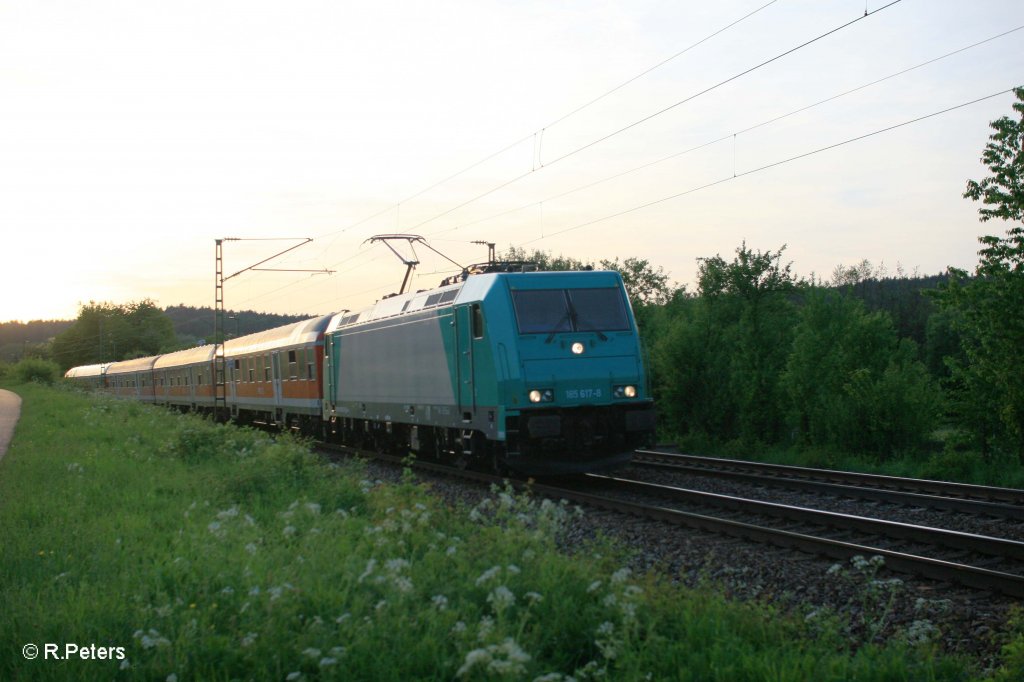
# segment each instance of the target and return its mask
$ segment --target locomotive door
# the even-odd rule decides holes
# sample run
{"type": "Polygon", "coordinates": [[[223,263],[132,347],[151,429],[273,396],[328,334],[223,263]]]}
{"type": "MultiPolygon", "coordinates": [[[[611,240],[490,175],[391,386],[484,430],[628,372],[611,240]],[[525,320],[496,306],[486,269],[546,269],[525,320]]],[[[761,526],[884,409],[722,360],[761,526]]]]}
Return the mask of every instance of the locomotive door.
{"type": "Polygon", "coordinates": [[[455,309],[456,349],[457,357],[456,361],[459,409],[465,419],[468,413],[472,419],[472,414],[476,409],[474,368],[472,343],[473,339],[471,327],[471,306],[460,306],[455,309]]]}

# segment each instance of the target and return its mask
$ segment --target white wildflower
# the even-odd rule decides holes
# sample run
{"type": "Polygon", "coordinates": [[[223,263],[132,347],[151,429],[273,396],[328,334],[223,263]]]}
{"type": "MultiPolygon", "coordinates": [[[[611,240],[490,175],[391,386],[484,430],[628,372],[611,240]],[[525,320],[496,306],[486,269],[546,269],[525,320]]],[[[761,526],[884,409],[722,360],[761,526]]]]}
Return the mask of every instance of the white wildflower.
{"type": "Polygon", "coordinates": [[[448,598],[444,595],[438,595],[432,596],[432,605],[440,611],[444,611],[447,607],[448,603],[448,598]]]}
{"type": "Polygon", "coordinates": [[[367,563],[366,568],[362,574],[358,577],[358,582],[363,582],[367,578],[372,575],[376,567],[377,563],[376,559],[371,558],[367,563]]]}
{"type": "Polygon", "coordinates": [[[601,587],[602,583],[601,581],[594,581],[589,585],[587,589],[587,593],[592,593],[597,591],[601,587]]]}
{"type": "Polygon", "coordinates": [[[478,640],[483,641],[489,637],[494,627],[494,620],[488,616],[481,617],[478,627],[478,640]]]}
{"type": "Polygon", "coordinates": [[[337,663],[337,659],[332,657],[322,657],[319,662],[319,667],[323,668],[332,666],[337,663]]]}
{"type": "Polygon", "coordinates": [[[321,505],[314,502],[306,503],[305,507],[308,512],[313,515],[319,515],[321,512],[321,505]]]}
{"type": "Polygon", "coordinates": [[[340,646],[336,646],[331,648],[329,652],[332,657],[338,658],[342,657],[346,653],[346,649],[340,646]]]}
{"type": "Polygon", "coordinates": [[[302,673],[298,671],[294,671],[289,673],[286,677],[286,682],[297,682],[300,680],[304,679],[302,673]]]}
{"type": "Polygon", "coordinates": [[[475,582],[478,587],[488,582],[495,577],[502,571],[501,566],[493,566],[480,575],[475,582]]]}
{"type": "Polygon", "coordinates": [[[629,578],[631,574],[631,570],[628,568],[621,568],[613,573],[610,580],[612,584],[620,584],[625,582],[629,578]]]}
{"type": "Polygon", "coordinates": [[[285,537],[292,537],[297,533],[297,529],[291,525],[287,525],[289,526],[284,527],[283,531],[282,531],[285,537]]]}
{"type": "Polygon", "coordinates": [[[233,518],[237,516],[239,512],[237,506],[233,506],[226,510],[221,511],[217,514],[217,518],[223,521],[233,518]]]}
{"type": "Polygon", "coordinates": [[[245,549],[248,553],[252,554],[255,554],[257,550],[257,544],[251,542],[245,545],[245,549]]]}
{"type": "Polygon", "coordinates": [[[506,638],[500,645],[490,645],[485,648],[476,649],[468,653],[462,667],[457,671],[456,676],[461,677],[469,675],[475,668],[482,667],[485,673],[489,673],[500,676],[520,677],[526,672],[525,664],[532,660],[530,656],[522,650],[512,638],[506,638]]]}
{"type": "Polygon", "coordinates": [[[515,596],[513,592],[504,585],[499,585],[488,595],[487,600],[493,607],[498,614],[515,604],[515,596]]]}
{"type": "Polygon", "coordinates": [[[321,649],[310,647],[303,650],[302,654],[309,658],[319,658],[321,655],[321,649]]]}
{"type": "Polygon", "coordinates": [[[525,593],[524,597],[532,604],[538,603],[543,600],[543,596],[539,593],[534,591],[529,592],[525,593]]]}

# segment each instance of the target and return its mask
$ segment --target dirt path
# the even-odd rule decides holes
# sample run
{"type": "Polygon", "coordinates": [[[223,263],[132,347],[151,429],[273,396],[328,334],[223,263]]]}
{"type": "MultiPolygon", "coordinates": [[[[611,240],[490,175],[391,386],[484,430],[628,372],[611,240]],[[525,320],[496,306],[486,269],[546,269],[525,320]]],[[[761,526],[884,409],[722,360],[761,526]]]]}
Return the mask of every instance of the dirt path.
{"type": "Polygon", "coordinates": [[[0,459],[1,461],[13,436],[15,426],[20,415],[21,402],[21,398],[16,394],[6,390],[0,389],[0,459]]]}

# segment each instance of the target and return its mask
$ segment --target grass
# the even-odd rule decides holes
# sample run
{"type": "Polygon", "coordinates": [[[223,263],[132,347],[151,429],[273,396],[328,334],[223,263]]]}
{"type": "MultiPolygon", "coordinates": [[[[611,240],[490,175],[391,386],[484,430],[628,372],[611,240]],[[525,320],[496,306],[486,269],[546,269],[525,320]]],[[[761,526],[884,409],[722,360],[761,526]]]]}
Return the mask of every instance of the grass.
{"type": "Polygon", "coordinates": [[[566,680],[963,680],[972,673],[967,661],[937,656],[931,644],[911,645],[897,637],[885,645],[849,646],[841,622],[780,614],[763,605],[728,602],[716,589],[688,590],[622,568],[623,554],[607,544],[583,549],[570,558],[559,552],[556,539],[575,510],[499,489],[474,509],[448,508],[411,477],[396,486],[368,481],[363,464],[324,464],[299,443],[132,403],[90,398],[71,391],[24,384],[21,422],[0,474],[0,680],[335,680],[485,679],[566,680]],[[26,660],[21,651],[26,643],[109,647],[115,660],[26,660]]]}

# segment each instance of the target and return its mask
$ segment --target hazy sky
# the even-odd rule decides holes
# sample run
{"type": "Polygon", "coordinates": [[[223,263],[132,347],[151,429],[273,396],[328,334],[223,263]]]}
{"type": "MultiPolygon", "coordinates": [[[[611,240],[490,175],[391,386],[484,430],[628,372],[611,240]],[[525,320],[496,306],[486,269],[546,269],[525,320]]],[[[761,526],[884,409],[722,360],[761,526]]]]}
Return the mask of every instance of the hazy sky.
{"type": "MultiPolygon", "coordinates": [[[[757,125],[1024,25],[1024,2],[905,0],[647,120],[642,120],[886,4],[875,0],[779,0],[566,119],[562,117],[765,5],[768,0],[705,3],[665,1],[552,2],[479,0],[273,2],[0,0],[0,320],[74,317],[80,302],[154,299],[160,304],[212,305],[216,237],[315,237],[275,266],[335,269],[335,275],[248,273],[227,282],[226,306],[298,314],[359,308],[398,288],[404,268],[383,246],[363,243],[378,232],[415,232],[462,264],[486,259],[476,240],[539,248],[584,259],[645,257],[681,282],[692,282],[698,257],[730,254],[743,241],[757,249],[786,248],[797,273],[828,275],[836,265],[868,260],[929,274],[976,263],[977,235],[1004,232],[1005,226],[977,221],[977,205],[961,197],[966,179],[986,175],[979,158],[995,118],[1012,113],[1010,93],[764,171],[754,169],[1024,84],[1024,29],[752,130],[757,125]],[[505,152],[441,184],[434,184],[505,148],[505,152]],[[684,195],[631,212],[624,211],[678,194],[684,195]]],[[[256,262],[287,242],[230,242],[225,249],[228,274],[256,262]]],[[[416,288],[435,287],[451,265],[422,248],[416,288]]]]}

